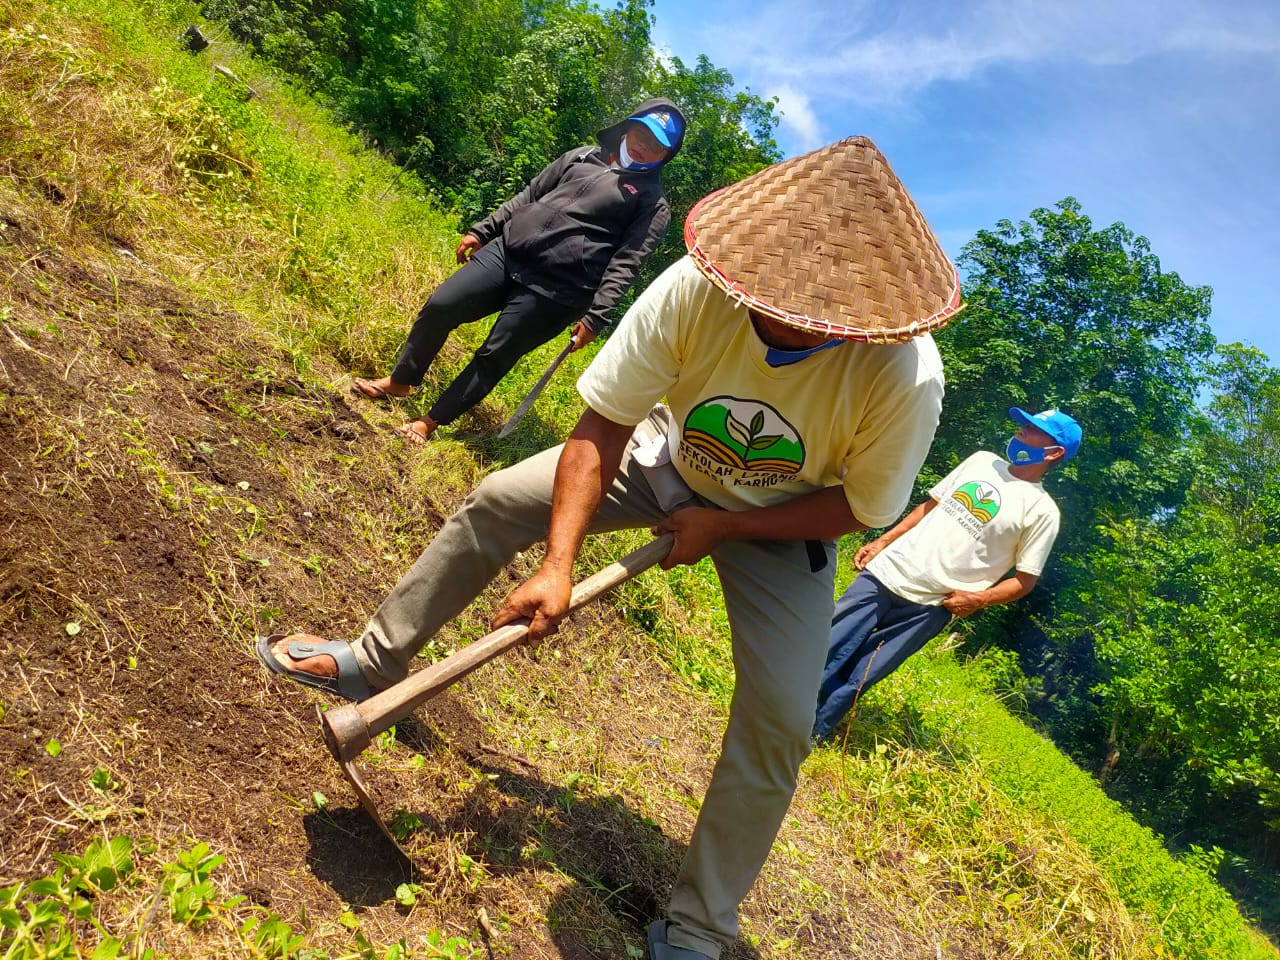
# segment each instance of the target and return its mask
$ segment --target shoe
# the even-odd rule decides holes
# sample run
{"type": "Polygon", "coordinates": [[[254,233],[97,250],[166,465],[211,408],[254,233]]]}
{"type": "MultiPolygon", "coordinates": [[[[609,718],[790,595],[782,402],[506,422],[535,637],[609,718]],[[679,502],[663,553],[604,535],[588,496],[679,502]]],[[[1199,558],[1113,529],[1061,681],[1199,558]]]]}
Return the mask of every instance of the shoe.
{"type": "Polygon", "coordinates": [[[669,921],[661,919],[653,922],[648,929],[648,942],[649,960],[713,960],[710,956],[701,952],[670,945],[667,941],[667,928],[669,921]]]}
{"type": "Polygon", "coordinates": [[[319,655],[333,656],[339,671],[337,677],[322,677],[286,667],[275,658],[272,648],[278,641],[285,639],[285,635],[271,635],[258,638],[254,648],[259,659],[271,672],[282,675],[301,684],[323,690],[351,701],[360,702],[372,696],[375,692],[365,679],[347,641],[333,640],[318,644],[300,641],[291,642],[287,649],[290,657],[299,660],[319,655]]]}

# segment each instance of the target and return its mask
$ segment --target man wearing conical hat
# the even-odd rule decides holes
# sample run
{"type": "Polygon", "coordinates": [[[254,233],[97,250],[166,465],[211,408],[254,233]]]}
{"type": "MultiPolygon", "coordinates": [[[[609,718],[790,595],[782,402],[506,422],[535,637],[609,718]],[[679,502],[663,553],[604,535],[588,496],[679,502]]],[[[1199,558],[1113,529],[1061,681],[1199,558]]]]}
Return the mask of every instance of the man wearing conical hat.
{"type": "Polygon", "coordinates": [[[666,915],[649,927],[652,960],[713,959],[737,937],[737,911],[769,853],[806,756],[833,608],[835,539],[853,530],[889,525],[902,513],[937,426],[943,393],[942,365],[929,332],[945,323],[961,305],[956,272],[880,153],[866,139],[850,139],[772,167],[701,200],[685,223],[690,255],[664,272],[637,300],[577,385],[588,407],[566,443],[487,477],[444,526],[353,643],[317,644],[311,635],[262,639],[259,651],[275,671],[358,698],[403,679],[415,654],[438,628],[462,611],[520,550],[546,539],[541,569],[506,598],[493,625],[528,617],[533,642],[554,632],[570,601],[572,566],[586,534],[642,526],[676,537],[664,566],[714,559],[731,627],[736,681],[727,731],[666,915]]]}

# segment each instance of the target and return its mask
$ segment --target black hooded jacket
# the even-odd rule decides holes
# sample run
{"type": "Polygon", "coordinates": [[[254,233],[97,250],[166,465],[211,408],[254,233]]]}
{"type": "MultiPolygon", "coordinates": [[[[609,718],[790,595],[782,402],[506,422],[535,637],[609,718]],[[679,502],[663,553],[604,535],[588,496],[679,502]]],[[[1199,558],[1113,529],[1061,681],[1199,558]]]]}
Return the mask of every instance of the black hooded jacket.
{"type": "MultiPolygon", "coordinates": [[[[610,166],[610,156],[616,154],[627,123],[626,119],[597,133],[598,147],[581,147],[568,151],[548,165],[521,192],[469,230],[484,243],[503,236],[508,274],[514,281],[560,303],[591,303],[584,320],[597,333],[609,322],[608,312],[615,306],[669,225],[670,212],[660,179],[661,166],[647,171],[621,171],[610,166]]],[[[669,100],[660,98],[643,102],[629,117],[661,109],[679,115],[679,110],[669,100]]],[[[679,140],[670,150],[663,165],[678,153],[683,141],[683,128],[679,140]]]]}

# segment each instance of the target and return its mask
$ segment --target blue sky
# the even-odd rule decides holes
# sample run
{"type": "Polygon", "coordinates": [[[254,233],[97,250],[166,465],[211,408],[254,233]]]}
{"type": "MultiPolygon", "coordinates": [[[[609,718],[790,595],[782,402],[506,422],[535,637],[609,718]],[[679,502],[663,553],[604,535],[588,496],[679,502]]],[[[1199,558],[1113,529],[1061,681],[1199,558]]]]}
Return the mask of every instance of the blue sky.
{"type": "Polygon", "coordinates": [[[691,63],[699,53],[733,74],[737,87],[780,101],[779,144],[790,157],[844,136],[869,135],[884,152],[952,256],[979,229],[1074,195],[1097,228],[1119,220],[1149,240],[1164,269],[1214,289],[1212,328],[1218,340],[1250,342],[1280,364],[1280,325],[1272,319],[1280,276],[1280,1],[1228,0],[1214,4],[1172,0],[1078,0],[939,3],[926,0],[655,0],[653,38],[659,49],[691,63]]]}

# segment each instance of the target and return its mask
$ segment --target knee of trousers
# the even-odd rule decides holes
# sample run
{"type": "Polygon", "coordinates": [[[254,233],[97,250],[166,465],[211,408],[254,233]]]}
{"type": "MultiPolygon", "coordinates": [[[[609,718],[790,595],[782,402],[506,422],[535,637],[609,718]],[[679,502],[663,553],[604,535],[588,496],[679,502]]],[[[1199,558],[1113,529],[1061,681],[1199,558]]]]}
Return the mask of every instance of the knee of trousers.
{"type": "Polygon", "coordinates": [[[486,341],[474,353],[470,362],[472,366],[483,370],[492,369],[507,368],[514,365],[524,354],[520,347],[510,343],[492,344],[486,341]]]}
{"type": "Polygon", "coordinates": [[[455,319],[451,304],[437,299],[434,293],[423,303],[416,316],[414,323],[426,327],[446,327],[450,329],[458,324],[453,323],[455,319]]]}
{"type": "Polygon", "coordinates": [[[781,773],[785,770],[790,775],[794,775],[793,767],[807,754],[814,724],[816,697],[799,702],[756,704],[744,709],[735,703],[735,715],[730,722],[732,735],[750,744],[753,751],[761,756],[774,756],[782,765],[781,773]]]}
{"type": "Polygon", "coordinates": [[[530,479],[512,467],[486,476],[466,499],[459,513],[467,518],[478,536],[488,537],[499,536],[521,549],[546,537],[550,513],[549,490],[545,500],[531,495],[530,479]]]}
{"type": "Polygon", "coordinates": [[[822,675],[821,665],[814,662],[812,675],[800,670],[783,670],[779,673],[739,670],[732,705],[734,717],[755,730],[754,736],[782,743],[797,739],[807,742],[812,726],[822,675]]]}

